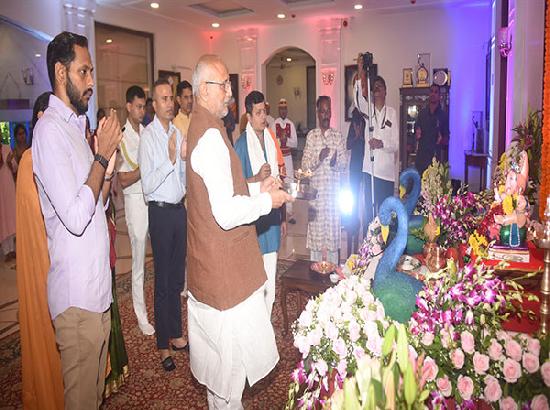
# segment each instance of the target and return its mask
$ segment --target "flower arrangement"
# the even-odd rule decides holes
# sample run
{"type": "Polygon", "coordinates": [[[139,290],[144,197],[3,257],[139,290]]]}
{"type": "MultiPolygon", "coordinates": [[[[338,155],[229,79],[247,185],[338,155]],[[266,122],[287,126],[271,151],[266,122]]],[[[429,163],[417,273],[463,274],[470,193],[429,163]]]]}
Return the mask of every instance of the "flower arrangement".
{"type": "Polygon", "coordinates": [[[329,401],[325,404],[325,408],[333,410],[354,409],[393,409],[397,408],[424,409],[424,403],[429,396],[429,390],[423,388],[431,376],[428,371],[432,359],[418,356],[412,347],[408,344],[406,326],[392,324],[385,335],[382,350],[382,355],[378,357],[365,356],[358,361],[358,369],[354,376],[345,379],[343,389],[335,390],[329,401]]]}
{"type": "Polygon", "coordinates": [[[466,191],[461,188],[455,197],[449,194],[441,196],[435,204],[432,211],[433,216],[440,226],[440,231],[436,241],[442,248],[450,248],[467,242],[470,234],[482,220],[485,213],[485,202],[482,196],[466,191]]]}
{"type": "Polygon", "coordinates": [[[359,360],[364,356],[381,357],[383,338],[391,322],[386,318],[383,306],[370,292],[370,280],[355,274],[308,302],[294,326],[294,344],[299,350],[302,356],[302,360],[292,375],[292,383],[290,387],[287,408],[302,407],[309,408],[324,404],[333,389],[342,388],[344,379],[350,374],[354,374],[357,369],[359,360]]]}
{"type": "Polygon", "coordinates": [[[446,163],[440,163],[434,157],[432,160],[432,164],[425,170],[422,176],[421,187],[421,199],[418,203],[417,208],[421,214],[428,216],[432,213],[439,199],[443,196],[448,195],[450,196],[452,192],[451,182],[449,174],[449,165],[446,163]]]}
{"type": "Polygon", "coordinates": [[[418,311],[414,313],[409,324],[413,344],[418,352],[434,359],[432,373],[437,376],[427,384],[432,391],[432,405],[446,408],[448,398],[453,398],[460,408],[471,408],[476,400],[484,400],[490,403],[498,402],[501,408],[515,408],[519,405],[530,403],[532,408],[545,403],[544,394],[550,386],[550,360],[547,343],[543,349],[539,340],[528,336],[503,332],[501,323],[512,315],[525,313],[517,306],[522,300],[522,287],[513,281],[503,281],[497,277],[477,259],[461,270],[447,269],[428,278],[427,285],[419,295],[417,301],[418,311]]]}

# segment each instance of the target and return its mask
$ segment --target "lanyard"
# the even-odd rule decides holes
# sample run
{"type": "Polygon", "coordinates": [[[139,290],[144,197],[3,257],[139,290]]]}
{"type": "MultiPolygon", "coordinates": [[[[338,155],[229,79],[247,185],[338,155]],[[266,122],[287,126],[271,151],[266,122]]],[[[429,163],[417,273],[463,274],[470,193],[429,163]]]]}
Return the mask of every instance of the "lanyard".
{"type": "Polygon", "coordinates": [[[382,126],[380,126],[380,124],[378,121],[376,113],[376,107],[372,107],[374,108],[374,116],[378,126],[379,126],[380,129],[385,129],[386,123],[387,106],[385,104],[384,107],[384,114],[382,124],[382,126]]]}

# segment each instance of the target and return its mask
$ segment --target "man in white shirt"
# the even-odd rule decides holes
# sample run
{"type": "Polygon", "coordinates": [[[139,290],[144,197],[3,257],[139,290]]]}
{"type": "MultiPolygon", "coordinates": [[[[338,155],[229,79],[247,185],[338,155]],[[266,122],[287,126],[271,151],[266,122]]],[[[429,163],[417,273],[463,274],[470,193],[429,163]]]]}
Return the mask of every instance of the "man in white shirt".
{"type": "Polygon", "coordinates": [[[138,163],[138,154],[141,134],[144,128],[142,123],[145,112],[145,93],[141,87],[135,85],[128,88],[126,95],[126,107],[128,114],[127,120],[123,130],[123,138],[120,144],[121,162],[117,175],[123,190],[124,197],[125,215],[132,252],[132,300],[139,327],[144,335],[153,335],[155,331],[153,326],[149,322],[144,297],[144,267],[148,230],[148,208],[144,199],[141,181],[140,169],[138,163]]]}
{"type": "MultiPolygon", "coordinates": [[[[373,83],[373,96],[374,104],[371,108],[372,118],[371,124],[374,128],[372,138],[369,140],[368,119],[365,129],[365,150],[363,164],[363,171],[365,175],[365,216],[364,225],[367,226],[374,219],[371,194],[371,175],[374,175],[374,202],[376,211],[384,199],[394,194],[394,185],[397,169],[397,158],[399,146],[399,125],[395,109],[386,105],[386,82],[381,76],[377,76],[373,83]]],[[[369,110],[366,96],[368,91],[364,85],[366,80],[362,67],[362,60],[360,58],[358,78],[354,87],[355,104],[362,114],[368,117],[369,110]]]]}
{"type": "MultiPolygon", "coordinates": [[[[287,176],[294,179],[294,171],[292,155],[292,150],[297,148],[297,134],[294,122],[287,118],[288,112],[288,104],[286,98],[281,98],[278,103],[279,117],[275,120],[272,128],[279,142],[284,159],[287,176]]],[[[289,218],[290,216],[289,223],[294,223],[294,219],[292,217],[292,204],[288,203],[286,208],[289,218]]]]}
{"type": "Polygon", "coordinates": [[[241,397],[247,378],[250,386],[271,372],[279,358],[275,338],[264,296],[266,277],[254,227],[251,223],[292,199],[271,176],[258,183],[247,185],[239,159],[229,140],[221,119],[227,114],[228,103],[232,95],[227,68],[219,56],[207,55],[200,58],[193,74],[193,90],[196,98],[188,136],[189,161],[187,166],[188,212],[188,327],[191,371],[198,381],[208,387],[207,399],[210,409],[242,409],[241,397]]]}

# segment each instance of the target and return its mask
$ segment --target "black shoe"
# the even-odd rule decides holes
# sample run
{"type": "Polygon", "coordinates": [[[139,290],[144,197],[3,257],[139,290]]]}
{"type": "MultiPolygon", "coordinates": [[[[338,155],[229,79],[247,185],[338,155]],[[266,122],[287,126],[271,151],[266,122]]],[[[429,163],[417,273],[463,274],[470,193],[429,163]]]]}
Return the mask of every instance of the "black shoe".
{"type": "Polygon", "coordinates": [[[171,356],[168,356],[161,362],[162,366],[166,372],[172,371],[176,369],[176,366],[171,356]]]}
{"type": "Polygon", "coordinates": [[[290,218],[288,222],[290,224],[296,224],[296,220],[294,218],[290,218]]]}
{"type": "Polygon", "coordinates": [[[171,346],[172,350],[176,351],[180,351],[189,350],[189,343],[186,344],[186,345],[182,347],[178,347],[173,344],[171,344],[171,346]]]}

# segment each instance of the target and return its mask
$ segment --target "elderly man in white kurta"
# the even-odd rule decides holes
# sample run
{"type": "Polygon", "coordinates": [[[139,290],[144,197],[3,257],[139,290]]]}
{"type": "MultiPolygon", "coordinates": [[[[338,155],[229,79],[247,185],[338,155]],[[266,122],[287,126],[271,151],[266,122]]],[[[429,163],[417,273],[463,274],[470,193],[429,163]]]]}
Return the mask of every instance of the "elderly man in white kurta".
{"type": "Polygon", "coordinates": [[[148,208],[143,195],[140,170],[138,163],[138,154],[141,134],[144,128],[141,124],[145,113],[145,93],[141,87],[135,85],[128,88],[126,95],[126,106],[128,117],[124,128],[122,140],[120,144],[121,160],[118,172],[118,179],[123,188],[125,215],[131,247],[132,257],[132,301],[139,328],[144,335],[153,335],[155,331],[154,327],[149,323],[144,296],[144,266],[148,233],[148,208]]]}
{"type": "Polygon", "coordinates": [[[188,133],[187,195],[188,207],[188,327],[191,371],[198,381],[206,386],[209,409],[242,409],[241,399],[246,380],[252,385],[265,376],[273,369],[279,358],[274,335],[264,297],[266,277],[254,226],[250,224],[261,216],[269,214],[272,208],[279,208],[292,197],[280,189],[274,177],[269,177],[249,188],[243,174],[241,164],[229,140],[221,119],[227,114],[231,90],[228,71],[219,57],[210,55],[201,57],[193,73],[193,89],[196,99],[193,109],[193,116],[188,133]]]}
{"type": "Polygon", "coordinates": [[[330,128],[331,106],[330,96],[320,96],[317,101],[317,113],[320,127],[310,131],[307,136],[302,162],[302,169],[312,171],[311,185],[318,190],[316,199],[310,202],[309,218],[307,236],[307,247],[311,253],[311,260],[318,261],[325,259],[335,264],[339,263],[338,253],[341,242],[340,214],[338,204],[338,198],[341,174],[347,167],[346,141],[340,132],[330,128]]]}

